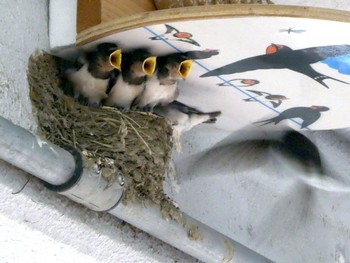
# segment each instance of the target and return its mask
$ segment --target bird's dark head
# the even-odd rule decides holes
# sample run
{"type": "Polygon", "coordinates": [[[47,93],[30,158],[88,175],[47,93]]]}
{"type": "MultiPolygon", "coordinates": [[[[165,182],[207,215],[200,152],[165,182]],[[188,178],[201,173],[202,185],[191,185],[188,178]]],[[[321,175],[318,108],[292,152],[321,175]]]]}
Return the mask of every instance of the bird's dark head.
{"type": "Polygon", "coordinates": [[[310,109],[321,112],[324,111],[329,111],[327,110],[331,109],[325,106],[318,106],[314,105],[310,107],[310,109]]]}
{"type": "Polygon", "coordinates": [[[120,70],[121,56],[121,49],[118,49],[118,46],[114,43],[99,43],[101,44],[97,45],[96,50],[97,57],[101,66],[108,67],[113,67],[109,70],[113,70],[115,68],[119,70],[120,70]],[[107,65],[102,65],[104,63],[107,65]]]}
{"type": "Polygon", "coordinates": [[[177,81],[181,79],[186,79],[189,74],[192,67],[193,61],[187,58],[187,57],[180,53],[173,53],[175,54],[167,55],[168,56],[159,57],[157,62],[158,66],[158,70],[157,75],[160,80],[164,80],[177,81]]]}
{"type": "Polygon", "coordinates": [[[282,50],[286,51],[293,50],[287,46],[279,44],[273,44],[273,43],[266,48],[266,52],[264,52],[268,55],[274,54],[281,51],[282,50]]]}
{"type": "Polygon", "coordinates": [[[95,77],[105,79],[109,77],[111,71],[112,71],[116,68],[120,68],[120,57],[118,60],[117,57],[121,55],[121,51],[116,44],[112,43],[102,43],[97,45],[94,51],[88,52],[86,54],[86,58],[89,63],[88,71],[95,77]]]}
{"type": "Polygon", "coordinates": [[[149,77],[153,75],[156,65],[156,57],[150,55],[147,49],[139,48],[141,49],[136,49],[130,52],[123,54],[121,62],[121,70],[123,77],[124,81],[129,82],[127,83],[138,85],[145,81],[149,77]]]}
{"type": "Polygon", "coordinates": [[[104,42],[97,45],[96,48],[98,54],[105,57],[109,57],[111,53],[118,49],[118,48],[117,44],[113,43],[104,42]]]}

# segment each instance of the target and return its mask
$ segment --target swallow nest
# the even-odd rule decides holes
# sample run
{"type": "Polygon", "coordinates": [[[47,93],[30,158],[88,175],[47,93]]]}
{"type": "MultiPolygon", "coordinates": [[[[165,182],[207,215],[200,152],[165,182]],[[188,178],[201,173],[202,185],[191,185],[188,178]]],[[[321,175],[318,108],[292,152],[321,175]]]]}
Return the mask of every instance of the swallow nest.
{"type": "Polygon", "coordinates": [[[28,80],[30,88],[30,96],[39,127],[38,133],[49,141],[57,145],[70,145],[81,151],[85,166],[95,165],[99,166],[102,176],[109,180],[115,180],[120,173],[125,177],[126,193],[123,198],[123,203],[134,202],[151,202],[160,206],[163,216],[177,220],[179,215],[178,210],[163,192],[164,173],[167,168],[172,148],[172,129],[163,118],[150,114],[132,111],[125,113],[110,107],[104,107],[94,108],[86,106],[77,102],[63,91],[63,86],[68,85],[59,76],[55,58],[47,53],[40,54],[36,53],[29,58],[28,71],[28,80]]]}

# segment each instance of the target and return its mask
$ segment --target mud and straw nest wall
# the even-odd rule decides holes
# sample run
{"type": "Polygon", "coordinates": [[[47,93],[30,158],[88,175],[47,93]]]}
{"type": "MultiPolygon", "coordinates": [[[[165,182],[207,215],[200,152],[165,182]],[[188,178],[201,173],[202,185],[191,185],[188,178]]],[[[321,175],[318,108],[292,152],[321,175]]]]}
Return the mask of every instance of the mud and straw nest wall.
{"type": "Polygon", "coordinates": [[[85,166],[95,166],[101,175],[109,181],[114,180],[121,174],[125,177],[126,193],[123,199],[124,204],[131,202],[151,202],[160,206],[163,216],[178,219],[179,214],[177,209],[165,195],[163,191],[163,177],[168,165],[172,148],[172,132],[171,128],[164,119],[152,114],[132,111],[128,112],[121,112],[115,108],[107,107],[92,108],[75,101],[69,94],[70,86],[60,77],[57,67],[55,57],[45,53],[36,53],[29,58],[28,71],[28,80],[30,88],[30,96],[39,127],[39,134],[51,142],[58,145],[70,145],[78,149],[82,154],[85,166]]]}

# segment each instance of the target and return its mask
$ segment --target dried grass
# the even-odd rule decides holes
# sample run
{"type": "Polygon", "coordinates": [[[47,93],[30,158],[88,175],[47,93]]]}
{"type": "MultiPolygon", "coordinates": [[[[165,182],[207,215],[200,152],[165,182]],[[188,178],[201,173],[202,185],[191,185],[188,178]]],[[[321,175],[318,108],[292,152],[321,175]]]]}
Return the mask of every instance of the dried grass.
{"type": "Polygon", "coordinates": [[[132,111],[125,113],[115,108],[107,107],[91,108],[76,101],[63,90],[70,92],[71,86],[60,78],[55,57],[45,53],[41,54],[37,53],[30,57],[28,67],[28,80],[30,88],[30,96],[37,119],[40,134],[53,143],[60,145],[68,144],[77,148],[82,152],[86,165],[94,164],[98,166],[103,176],[113,182],[118,174],[122,174],[125,178],[126,186],[126,192],[123,202],[150,202],[160,205],[164,217],[176,218],[179,213],[170,200],[166,197],[163,191],[163,177],[169,161],[172,147],[172,142],[171,138],[172,132],[171,128],[164,119],[152,114],[132,111]]]}

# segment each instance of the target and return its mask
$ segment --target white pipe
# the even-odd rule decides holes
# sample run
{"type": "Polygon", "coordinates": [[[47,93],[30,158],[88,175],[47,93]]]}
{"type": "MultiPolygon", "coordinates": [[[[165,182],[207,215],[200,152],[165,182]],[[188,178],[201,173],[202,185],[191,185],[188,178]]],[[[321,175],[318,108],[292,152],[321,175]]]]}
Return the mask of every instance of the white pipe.
{"type": "Polygon", "coordinates": [[[113,215],[133,225],[171,245],[204,262],[213,262],[258,263],[272,262],[261,255],[220,233],[212,229],[198,221],[188,216],[183,213],[179,222],[163,219],[158,206],[151,204],[144,205],[136,204],[132,204],[125,206],[122,203],[108,212],[113,215]],[[189,232],[194,231],[194,236],[189,232]]]}
{"type": "Polygon", "coordinates": [[[25,171],[53,185],[60,185],[68,181],[74,172],[75,168],[75,161],[73,157],[70,153],[55,145],[45,141],[36,136],[31,133],[0,116],[0,158],[25,171]]]}
{"type": "Polygon", "coordinates": [[[264,257],[195,220],[183,214],[180,222],[162,219],[159,206],[150,204],[144,205],[137,204],[117,205],[121,199],[123,193],[121,186],[123,182],[117,179],[114,185],[107,187],[108,183],[104,181],[94,169],[84,168],[79,157],[75,156],[57,146],[40,139],[26,130],[0,117],[0,158],[32,174],[49,183],[48,186],[75,201],[83,204],[93,210],[100,211],[112,209],[108,212],[171,245],[205,262],[235,262],[239,263],[250,262],[272,262],[264,257]],[[65,189],[73,177],[77,178],[69,189],[65,189]],[[194,235],[190,235],[190,231],[194,231],[194,235]]]}

